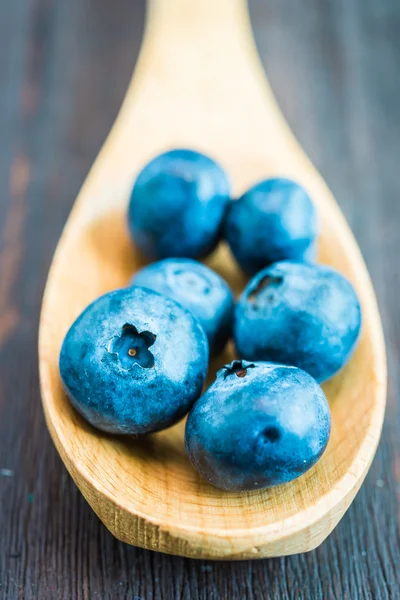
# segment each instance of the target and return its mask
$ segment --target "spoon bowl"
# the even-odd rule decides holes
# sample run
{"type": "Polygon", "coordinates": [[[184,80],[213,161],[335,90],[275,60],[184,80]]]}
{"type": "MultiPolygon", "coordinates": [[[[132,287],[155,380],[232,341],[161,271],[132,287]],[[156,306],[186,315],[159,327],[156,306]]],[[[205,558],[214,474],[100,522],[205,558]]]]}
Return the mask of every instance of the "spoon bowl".
{"type": "MultiPolygon", "coordinates": [[[[46,285],[40,325],[39,354],[42,399],[47,424],[58,451],[79,489],[108,529],[120,540],[150,549],[196,558],[243,559],[285,555],[311,550],[320,544],[338,523],[355,496],[369,468],[379,440],[384,413],[386,393],[386,368],[384,342],[375,297],[363,259],[344,217],[322,179],[298,145],[280,113],[264,75],[253,43],[245,0],[149,0],[145,38],[136,71],[115,124],[79,194],[56,251],[46,285]],[[235,196],[260,179],[276,175],[292,178],[304,185],[317,206],[321,223],[319,261],[332,265],[351,280],[359,294],[363,313],[363,332],[357,349],[349,364],[324,387],[332,410],[332,434],[327,450],[317,465],[297,480],[274,489],[241,493],[227,493],[212,487],[192,469],[184,449],[184,423],[142,439],[112,437],[94,430],[73,410],[63,391],[58,370],[58,357],[64,335],[75,318],[95,297],[126,284],[144,261],[130,241],[125,216],[132,183],[140,168],[156,154],[172,147],[190,147],[216,158],[230,175],[235,196]]],[[[238,293],[246,281],[223,243],[206,262],[224,276],[238,293]]],[[[233,359],[233,349],[229,349],[210,366],[210,379],[218,367],[233,359]]]]}

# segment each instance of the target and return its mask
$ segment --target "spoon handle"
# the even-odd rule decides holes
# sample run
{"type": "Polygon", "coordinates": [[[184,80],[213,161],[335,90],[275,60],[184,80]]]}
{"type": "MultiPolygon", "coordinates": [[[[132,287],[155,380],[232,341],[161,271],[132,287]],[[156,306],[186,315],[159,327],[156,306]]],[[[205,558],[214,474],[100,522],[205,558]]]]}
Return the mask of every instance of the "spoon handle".
{"type": "Polygon", "coordinates": [[[210,23],[216,23],[223,22],[228,18],[232,18],[241,19],[243,15],[248,13],[247,4],[247,0],[148,0],[147,4],[149,20],[161,19],[165,24],[169,21],[179,22],[186,26],[200,21],[210,23]]]}
{"type": "Polygon", "coordinates": [[[206,84],[214,83],[217,87],[220,80],[226,80],[227,70],[232,79],[236,79],[240,76],[243,65],[251,65],[256,55],[246,0],[148,0],[148,5],[145,32],[140,58],[133,79],[138,79],[143,71],[158,84],[169,82],[167,89],[174,86],[176,92],[193,94],[200,92],[204,93],[206,84]]]}
{"type": "MultiPolygon", "coordinates": [[[[224,144],[229,148],[233,136],[240,142],[244,151],[247,144],[252,153],[255,137],[260,147],[262,138],[270,140],[265,147],[271,167],[276,161],[276,157],[287,151],[293,141],[266,79],[253,38],[246,0],[149,0],[145,32],[139,59],[115,127],[121,135],[131,135],[139,129],[144,144],[151,139],[153,153],[155,140],[160,147],[185,145],[188,139],[198,140],[197,147],[206,151],[203,138],[208,147],[220,147],[224,144]],[[139,113],[141,122],[137,123],[135,118],[139,113]]],[[[281,170],[278,164],[272,171],[281,170]]]]}

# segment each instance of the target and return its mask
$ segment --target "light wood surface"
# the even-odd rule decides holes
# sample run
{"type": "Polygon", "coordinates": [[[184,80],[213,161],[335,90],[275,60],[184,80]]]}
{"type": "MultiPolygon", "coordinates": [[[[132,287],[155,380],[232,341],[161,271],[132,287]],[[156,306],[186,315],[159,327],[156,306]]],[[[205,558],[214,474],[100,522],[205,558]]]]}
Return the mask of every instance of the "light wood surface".
{"type": "MultiPolygon", "coordinates": [[[[369,277],[357,246],[340,211],[325,184],[297,144],[282,117],[267,84],[253,44],[244,0],[154,0],[150,1],[146,36],[135,75],[114,127],[80,193],[55,255],[46,288],[41,319],[39,346],[42,395],[47,424],[58,451],[79,488],[100,518],[115,536],[126,542],[164,552],[202,558],[253,558],[290,554],[309,550],[320,544],[340,520],[360,487],[375,453],[382,425],[386,392],[385,351],[378,312],[369,277]],[[99,433],[86,425],[70,406],[62,390],[58,372],[58,354],[65,331],[83,308],[98,295],[126,284],[141,260],[131,247],[124,219],[131,185],[139,168],[157,152],[174,146],[194,147],[215,157],[230,173],[235,195],[262,177],[281,175],[295,178],[306,186],[317,205],[321,219],[320,260],[333,265],[352,280],[361,298],[364,320],[362,340],[350,364],[325,387],[332,411],[332,436],[326,452],[318,464],[296,482],[269,491],[240,494],[224,493],[203,482],[191,467],[183,448],[183,424],[142,441],[116,439],[99,433]]],[[[209,261],[239,291],[244,281],[223,244],[209,261]]],[[[217,367],[230,358],[229,352],[210,367],[211,378],[217,367]]]]}

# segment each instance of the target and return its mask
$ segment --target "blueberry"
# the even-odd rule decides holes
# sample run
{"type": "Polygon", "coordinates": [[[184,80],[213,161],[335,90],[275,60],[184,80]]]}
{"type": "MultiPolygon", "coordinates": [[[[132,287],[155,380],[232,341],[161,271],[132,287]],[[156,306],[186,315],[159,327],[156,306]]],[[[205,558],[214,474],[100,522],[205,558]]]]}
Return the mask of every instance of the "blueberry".
{"type": "Polygon", "coordinates": [[[243,292],[236,306],[234,324],[234,339],[239,356],[244,359],[270,361],[296,366],[308,372],[319,382],[326,380],[331,377],[345,365],[354,351],[361,327],[361,309],[356,293],[348,280],[336,271],[326,266],[291,262],[278,262],[264,269],[252,279],[243,292]]]}
{"type": "Polygon", "coordinates": [[[244,271],[254,274],[266,266],[277,261],[290,259],[299,261],[308,259],[312,252],[308,250],[316,240],[318,228],[318,222],[315,208],[307,193],[300,185],[293,181],[281,178],[275,178],[262,181],[250,189],[239,199],[231,203],[227,212],[224,228],[224,235],[237,261],[244,271]]]}
{"type": "Polygon", "coordinates": [[[318,249],[317,240],[315,240],[307,249],[304,253],[302,257],[301,262],[311,263],[315,263],[317,261],[318,249]]]}
{"type": "Polygon", "coordinates": [[[218,372],[216,380],[192,408],[187,419],[185,441],[187,451],[194,467],[204,478],[217,487],[227,490],[248,490],[276,486],[297,478],[313,466],[325,450],[330,434],[330,413],[328,403],[322,390],[315,380],[305,372],[295,367],[258,362],[235,361],[218,372]]]}
{"type": "Polygon", "coordinates": [[[222,168],[210,158],[195,151],[184,149],[176,149],[157,156],[141,171],[134,185],[128,211],[128,222],[134,242],[143,253],[153,260],[168,257],[182,257],[197,258],[205,256],[213,250],[220,239],[221,225],[229,200],[230,186],[226,175],[222,168]]]}
{"type": "Polygon", "coordinates": [[[136,273],[132,280],[133,284],[152,289],[173,299],[192,312],[199,320],[207,335],[210,347],[210,351],[213,355],[217,354],[223,349],[231,334],[233,317],[234,302],[232,293],[227,283],[216,273],[205,265],[190,259],[177,258],[173,259],[166,259],[149,265],[136,273]]]}
{"type": "Polygon", "coordinates": [[[208,344],[204,331],[197,319],[188,311],[173,301],[153,291],[138,287],[114,291],[102,296],[87,307],[70,328],[63,342],[59,363],[61,378],[66,391],[73,405],[89,423],[103,431],[121,434],[141,434],[163,429],[178,421],[188,410],[201,393],[207,371],[208,355],[208,344]]]}

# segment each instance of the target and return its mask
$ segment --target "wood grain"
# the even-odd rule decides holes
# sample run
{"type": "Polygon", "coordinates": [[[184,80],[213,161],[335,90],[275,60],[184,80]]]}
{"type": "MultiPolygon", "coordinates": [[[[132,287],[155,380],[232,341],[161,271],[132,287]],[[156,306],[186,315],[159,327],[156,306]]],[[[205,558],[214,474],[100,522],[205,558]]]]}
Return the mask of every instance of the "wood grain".
{"type": "MultiPolygon", "coordinates": [[[[40,325],[39,354],[42,397],[47,424],[57,449],[78,487],[107,528],[120,540],[149,549],[195,558],[246,559],[285,555],[308,551],[319,545],[339,522],[358,490],[372,461],[380,435],[386,397],[386,362],[379,315],[368,274],[353,237],[329,190],[295,141],[276,104],[264,76],[253,45],[245,0],[205,0],[194,4],[187,0],[151,0],[143,45],[137,66],[119,115],[80,192],[55,253],[45,291],[40,325]],[[135,442],[102,435],[83,423],[67,400],[59,377],[58,356],[64,335],[79,313],[95,298],[108,291],[125,286],[141,263],[127,235],[126,212],[132,183],[140,168],[155,154],[170,147],[193,147],[213,156],[230,173],[234,197],[265,176],[287,176],[303,184],[315,202],[320,218],[319,258],[347,275],[358,290],[363,316],[363,333],[355,355],[346,368],[325,387],[332,414],[332,435],[326,452],[316,466],[297,481],[274,489],[247,493],[225,493],[212,487],[192,469],[183,442],[184,424],[135,442]]],[[[238,292],[243,286],[243,276],[223,243],[209,260],[238,292]]],[[[218,358],[218,368],[232,360],[233,353],[218,358]]],[[[212,379],[217,365],[210,365],[212,379]]]]}
{"type": "MultiPolygon", "coordinates": [[[[274,87],[286,115],[317,166],[327,178],[353,226],[373,276],[383,312],[392,375],[389,392],[389,413],[377,459],[356,501],[336,531],[319,550],[306,555],[284,559],[232,564],[178,559],[127,547],[115,541],[92,514],[63,470],[44,429],[38,395],[35,349],[37,319],[45,276],[58,235],[73,200],[105,134],[111,124],[126,85],[141,26],[142,6],[118,0],[110,14],[109,2],[93,2],[41,3],[44,26],[34,39],[46,48],[37,71],[42,89],[38,112],[27,121],[21,117],[18,81],[25,71],[26,33],[32,44],[32,16],[20,0],[6,7],[14,29],[4,28],[2,43],[8,40],[14,68],[0,74],[9,95],[1,116],[2,131],[12,131],[3,141],[0,167],[8,177],[11,149],[22,147],[32,163],[22,234],[22,258],[11,292],[11,302],[21,315],[17,328],[2,350],[0,364],[0,467],[14,470],[14,476],[0,478],[1,508],[1,547],[0,580],[4,597],[53,598],[264,598],[268,590],[272,598],[398,598],[399,531],[396,520],[398,480],[398,439],[399,413],[396,401],[398,390],[399,333],[396,264],[399,183],[395,166],[400,116],[396,95],[400,83],[396,73],[398,10],[394,3],[350,2],[329,3],[251,2],[256,36],[274,87]],[[83,88],[90,71],[91,85],[83,88]],[[102,68],[107,70],[107,86],[102,68]]],[[[11,204],[6,193],[0,197],[2,224],[11,204]]]]}

